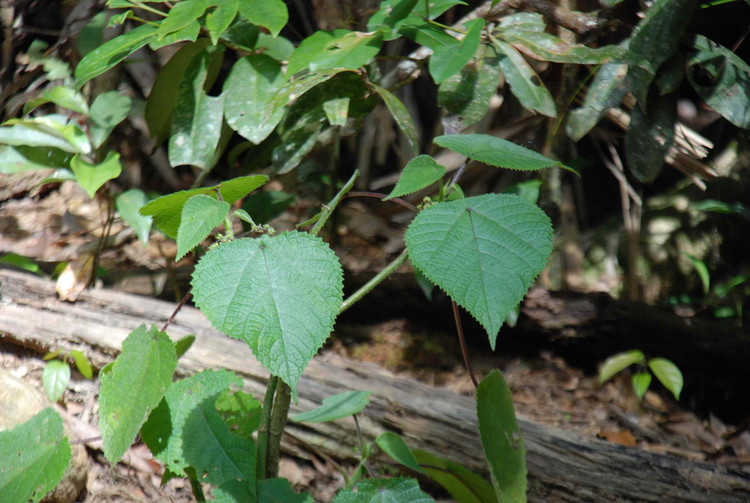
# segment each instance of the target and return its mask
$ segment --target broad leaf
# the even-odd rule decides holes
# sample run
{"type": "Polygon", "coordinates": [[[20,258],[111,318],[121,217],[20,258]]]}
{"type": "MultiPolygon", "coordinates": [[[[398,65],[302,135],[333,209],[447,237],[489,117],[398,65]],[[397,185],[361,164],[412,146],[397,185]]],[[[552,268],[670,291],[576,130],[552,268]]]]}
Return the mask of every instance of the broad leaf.
{"type": "Polygon", "coordinates": [[[498,333],[507,315],[523,298],[535,278],[544,269],[552,247],[552,228],[548,217],[536,206],[515,195],[488,194],[434,205],[423,210],[412,222],[406,232],[405,238],[411,261],[431,281],[436,284],[477,319],[486,330],[493,351],[498,333]]]}
{"type": "Polygon", "coordinates": [[[28,421],[8,431],[0,431],[0,502],[38,502],[61,481],[70,461],[71,452],[67,437],[64,437],[62,417],[53,409],[49,407],[41,411],[28,421]]]}
{"type": "Polygon", "coordinates": [[[116,126],[126,118],[130,112],[132,105],[132,99],[128,96],[121,94],[115,90],[109,92],[101,93],[94,101],[91,107],[90,116],[92,123],[90,132],[94,146],[96,149],[103,144],[116,126]]]}
{"type": "Polygon", "coordinates": [[[279,62],[266,55],[254,54],[238,60],[234,65],[224,84],[223,90],[225,97],[225,110],[224,115],[228,124],[243,137],[257,144],[264,140],[273,130],[281,119],[284,109],[280,108],[270,117],[265,117],[265,111],[275,95],[285,83],[285,77],[279,62]]]}
{"type": "Polygon", "coordinates": [[[510,45],[498,39],[494,45],[498,51],[498,58],[503,74],[513,93],[525,107],[551,117],[557,117],[557,112],[555,103],[550,93],[536,73],[522,55],[510,45]]]}
{"type": "Polygon", "coordinates": [[[188,467],[194,468],[200,481],[218,485],[231,480],[240,481],[255,489],[255,449],[252,440],[232,434],[216,409],[216,398],[231,386],[242,386],[242,381],[231,372],[224,370],[205,370],[186,379],[178,381],[171,386],[164,398],[145,423],[142,430],[142,438],[156,458],[164,462],[171,471],[178,475],[183,475],[188,467]]]}
{"type": "Polygon", "coordinates": [[[330,125],[335,126],[343,126],[346,124],[348,113],[350,100],[347,96],[343,98],[338,98],[327,101],[323,103],[323,109],[330,125]]]}
{"type": "Polygon", "coordinates": [[[396,96],[386,89],[371,83],[371,85],[374,89],[381,97],[386,105],[397,124],[411,144],[415,151],[419,151],[419,134],[412,118],[405,106],[396,96]]]}
{"type": "Polygon", "coordinates": [[[0,143],[16,146],[47,147],[57,148],[66,152],[87,154],[91,152],[92,148],[86,133],[82,130],[74,120],[68,120],[67,116],[56,114],[24,119],[12,119],[5,122],[4,127],[0,127],[0,143]]]}
{"type": "Polygon", "coordinates": [[[93,198],[98,189],[107,181],[116,178],[120,175],[122,168],[119,159],[119,154],[113,151],[109,151],[105,160],[98,164],[94,165],[90,164],[83,160],[77,155],[71,160],[70,165],[71,169],[75,176],[76,180],[91,198],[93,198]]]}
{"type": "Polygon", "coordinates": [[[57,402],[62,396],[70,380],[70,368],[68,364],[60,360],[51,360],[45,367],[42,374],[42,384],[48,399],[53,403],[57,402]]]}
{"type": "Polygon", "coordinates": [[[255,0],[251,2],[241,0],[239,8],[240,13],[251,22],[256,25],[265,27],[269,30],[272,36],[276,37],[288,21],[288,11],[284,0],[255,0]]]}
{"type": "Polygon", "coordinates": [[[139,189],[131,189],[119,195],[116,199],[116,209],[120,216],[135,232],[144,247],[148,240],[149,234],[152,224],[152,217],[141,215],[140,210],[147,202],[147,197],[145,193],[139,189]]]}
{"type": "Polygon", "coordinates": [[[55,148],[43,147],[32,147],[20,145],[13,147],[9,145],[0,145],[0,173],[14,173],[40,169],[58,169],[68,167],[73,155],[55,148]]]}
{"type": "Polygon", "coordinates": [[[244,484],[237,481],[230,481],[216,488],[212,493],[215,503],[245,503],[249,502],[266,503],[313,503],[313,499],[310,495],[302,493],[302,494],[295,493],[288,479],[277,478],[273,479],[268,479],[258,482],[257,495],[244,484]]]}
{"type": "Polygon", "coordinates": [[[428,66],[429,72],[436,84],[439,84],[451,76],[459,72],[473,57],[479,46],[481,39],[482,30],[485,24],[485,20],[480,18],[469,21],[466,24],[467,33],[457,48],[451,47],[439,47],[435,49],[430,59],[428,66]]]}
{"type": "Polygon", "coordinates": [[[318,31],[305,39],[293,53],[288,63],[287,74],[292,75],[304,69],[312,71],[337,68],[355,70],[369,63],[378,54],[383,36],[379,33],[371,33],[353,32],[342,29],[331,31],[318,31]]]}
{"type": "Polygon", "coordinates": [[[457,74],[450,77],[441,83],[438,90],[438,104],[446,108],[450,113],[458,115],[464,128],[474,124],[482,119],[488,111],[491,99],[496,93],[501,71],[500,60],[496,55],[485,52],[477,65],[468,64],[457,74]]]}
{"type": "Polygon", "coordinates": [[[627,65],[609,64],[599,68],[590,84],[583,101],[582,106],[570,113],[565,126],[566,132],[571,139],[578,141],[584,137],[599,121],[606,114],[609,109],[619,105],[627,91],[628,87],[626,79],[628,72],[627,65]]]}
{"type": "Polygon", "coordinates": [[[149,329],[142,325],[130,333],[123,343],[122,351],[108,371],[101,371],[101,384],[99,396],[99,424],[102,434],[104,454],[110,462],[117,463],[132,443],[141,427],[151,412],[159,403],[172,382],[172,377],[177,365],[174,345],[167,335],[153,326],[149,329]]]}
{"type": "Polygon", "coordinates": [[[603,364],[599,373],[599,384],[603,383],[608,380],[613,376],[631,365],[636,364],[643,365],[645,362],[645,357],[641,350],[632,350],[611,356],[603,364]]]}
{"type": "Polygon", "coordinates": [[[384,200],[413,193],[429,186],[439,180],[445,173],[446,169],[435,161],[431,156],[425,155],[421,155],[408,162],[403,170],[399,179],[391,193],[384,200]]]}
{"type": "Polygon", "coordinates": [[[650,373],[646,372],[640,372],[632,375],[632,384],[635,392],[639,400],[642,399],[645,393],[648,389],[650,385],[652,378],[650,373]]]}
{"type": "Polygon", "coordinates": [[[496,491],[498,501],[505,503],[526,503],[527,475],[524,444],[515,416],[511,392],[501,372],[494,369],[480,384],[477,391],[477,413],[481,442],[490,470],[491,479],[496,491]]]}
{"type": "Polygon", "coordinates": [[[289,385],[296,397],[296,385],[307,364],[329,336],[342,301],[342,270],[337,258],[331,249],[318,238],[306,234],[292,231],[274,237],[264,236],[254,239],[242,239],[221,245],[207,253],[196,266],[191,283],[195,302],[217,329],[233,337],[247,342],[255,355],[270,371],[289,385]]]}
{"type": "Polygon", "coordinates": [[[644,183],[651,183],[657,177],[665,163],[665,159],[674,141],[675,124],[677,119],[677,95],[673,94],[662,98],[651,104],[646,114],[641,107],[635,107],[632,112],[629,127],[625,137],[625,155],[628,167],[638,180],[644,183]]]}
{"type": "Polygon", "coordinates": [[[657,378],[674,396],[678,401],[684,383],[682,374],[678,367],[672,362],[664,358],[653,358],[648,361],[648,366],[657,378]]]}
{"type": "Polygon", "coordinates": [[[175,259],[177,261],[203,241],[215,227],[223,223],[229,212],[230,206],[227,202],[218,200],[206,195],[199,194],[192,197],[187,201],[183,208],[180,225],[177,234],[177,253],[175,259]]]}
{"type": "Polygon", "coordinates": [[[86,55],[77,66],[75,70],[76,88],[80,88],[83,84],[110,69],[128,56],[148,43],[152,37],[156,36],[157,27],[148,24],[144,24],[126,33],[106,42],[86,55]]]}
{"type": "Polygon", "coordinates": [[[364,480],[358,483],[356,487],[356,492],[350,489],[343,490],[334,498],[333,503],[429,503],[434,501],[430,496],[420,490],[418,482],[414,479],[406,478],[394,478],[388,479],[376,478],[364,480]]]}
{"type": "Polygon", "coordinates": [[[455,501],[462,503],[499,503],[493,486],[486,482],[484,478],[461,465],[419,449],[411,451],[424,473],[447,490],[455,501]]]}
{"type": "Polygon", "coordinates": [[[223,200],[230,205],[264,184],[269,178],[264,175],[250,175],[229,180],[215,186],[182,191],[163,196],[151,201],[140,210],[141,215],[149,215],[154,217],[154,225],[165,234],[171,238],[176,239],[182,216],[182,211],[185,204],[192,196],[203,194],[216,198],[216,190],[220,192],[223,200]]]}
{"type": "Polygon", "coordinates": [[[422,469],[412,453],[401,437],[392,432],[384,432],[376,438],[375,442],[381,450],[393,459],[403,465],[417,472],[422,472],[422,469]]]}
{"type": "Polygon", "coordinates": [[[84,96],[69,87],[61,86],[56,86],[52,88],[45,90],[42,96],[33,99],[26,102],[23,108],[23,113],[26,114],[37,107],[47,103],[53,103],[59,106],[84,115],[88,114],[88,105],[84,96]]]}
{"type": "Polygon", "coordinates": [[[231,24],[235,18],[238,11],[240,0],[222,0],[216,3],[216,8],[205,17],[205,25],[213,44],[216,45],[220,37],[231,24]]]}
{"type": "Polygon", "coordinates": [[[203,14],[210,4],[210,2],[203,0],[182,0],[170,8],[167,16],[159,25],[157,35],[159,40],[170,34],[178,31],[196,22],[203,14]]]}
{"type": "Polygon", "coordinates": [[[333,421],[359,413],[362,410],[369,404],[370,391],[346,391],[325,398],[320,406],[312,410],[294,415],[290,419],[295,422],[305,422],[312,423],[333,421]]]}
{"type": "Polygon", "coordinates": [[[457,152],[470,158],[493,166],[517,170],[525,170],[532,171],[554,166],[573,171],[570,167],[546,157],[532,150],[502,139],[488,135],[480,134],[464,134],[460,135],[445,135],[434,138],[434,143],[457,152]]]}
{"type": "Polygon", "coordinates": [[[241,391],[231,392],[228,390],[220,394],[216,402],[216,407],[217,411],[233,433],[246,438],[251,438],[254,431],[258,429],[262,407],[261,403],[250,394],[241,391]]]}

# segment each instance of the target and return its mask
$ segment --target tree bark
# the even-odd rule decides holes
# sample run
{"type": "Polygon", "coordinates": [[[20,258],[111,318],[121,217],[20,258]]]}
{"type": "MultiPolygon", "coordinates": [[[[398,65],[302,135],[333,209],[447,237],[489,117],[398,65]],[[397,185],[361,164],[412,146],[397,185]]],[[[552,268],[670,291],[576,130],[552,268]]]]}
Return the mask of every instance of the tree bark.
{"type": "MultiPolygon", "coordinates": [[[[750,468],[691,461],[620,446],[520,420],[526,448],[529,474],[530,501],[549,502],[636,502],[742,502],[750,500],[750,468]]],[[[385,430],[397,431],[413,448],[421,448],[452,459],[482,473],[487,473],[479,439],[474,399],[398,377],[372,364],[363,363],[324,353],[313,360],[299,383],[299,403],[292,405],[292,413],[317,407],[326,396],[349,389],[372,390],[371,403],[363,412],[361,423],[365,437],[370,440],[385,430]]],[[[0,269],[0,342],[34,348],[41,352],[53,349],[82,349],[96,367],[100,368],[115,357],[128,333],[142,323],[161,325],[173,311],[175,304],[102,289],[84,292],[74,304],[56,300],[53,283],[38,277],[0,269]]],[[[199,311],[185,306],[167,332],[175,339],[194,332],[196,343],[180,360],[177,374],[188,375],[207,368],[225,367],[243,378],[246,390],[261,397],[269,374],[253,357],[245,344],[216,332],[199,311]]],[[[347,418],[331,423],[309,424],[289,424],[283,445],[287,452],[297,455],[316,453],[342,460],[353,460],[357,437],[352,419],[347,418]]]]}

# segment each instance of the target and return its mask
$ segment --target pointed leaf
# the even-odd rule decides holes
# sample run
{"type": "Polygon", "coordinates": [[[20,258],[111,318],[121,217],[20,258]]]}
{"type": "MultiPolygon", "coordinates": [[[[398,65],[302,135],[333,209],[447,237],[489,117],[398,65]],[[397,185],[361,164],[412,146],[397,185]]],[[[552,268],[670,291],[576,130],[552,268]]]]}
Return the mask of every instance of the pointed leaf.
{"type": "Polygon", "coordinates": [[[272,36],[276,37],[288,21],[288,11],[284,0],[255,0],[251,2],[245,1],[240,1],[239,12],[253,24],[267,28],[270,32],[272,36]]]}
{"type": "Polygon", "coordinates": [[[552,228],[548,217],[536,206],[515,195],[488,194],[434,205],[420,212],[407,229],[405,238],[411,261],[428,278],[474,316],[486,330],[493,350],[497,335],[508,313],[521,301],[537,275],[544,269],[552,247],[552,228]]]}
{"type": "Polygon", "coordinates": [[[42,384],[48,399],[53,403],[57,402],[62,396],[70,380],[70,368],[67,363],[59,360],[51,360],[44,368],[42,376],[42,384]]]}
{"type": "Polygon", "coordinates": [[[211,3],[204,0],[182,0],[171,7],[166,18],[159,24],[157,35],[159,40],[170,34],[178,31],[192,24],[200,18],[211,3]]]}
{"type": "Polygon", "coordinates": [[[86,134],[77,124],[74,120],[70,120],[65,116],[57,114],[50,114],[45,116],[36,117],[29,119],[12,119],[5,122],[5,127],[0,127],[0,143],[16,146],[22,145],[35,147],[39,146],[57,148],[66,152],[87,154],[91,152],[91,145],[86,134]]]}
{"type": "Polygon", "coordinates": [[[679,400],[679,397],[684,383],[682,374],[678,367],[672,362],[664,358],[653,358],[647,363],[650,369],[661,383],[674,395],[675,399],[679,400]]]}
{"type": "Polygon", "coordinates": [[[423,473],[447,490],[455,501],[463,503],[498,503],[494,487],[482,477],[461,465],[416,448],[412,453],[420,465],[423,473]]]}
{"type": "Polygon", "coordinates": [[[68,87],[62,86],[57,86],[47,89],[40,97],[27,101],[23,108],[23,113],[26,114],[37,107],[50,102],[59,106],[84,115],[88,114],[88,105],[85,97],[68,87]]]}
{"type": "Polygon", "coordinates": [[[356,487],[356,491],[349,489],[341,490],[332,503],[429,503],[434,501],[430,496],[420,490],[418,482],[414,479],[408,478],[393,478],[389,479],[376,478],[360,481],[356,487]]]}
{"type": "Polygon", "coordinates": [[[646,372],[642,372],[640,373],[636,373],[632,375],[632,384],[635,392],[639,400],[642,399],[645,393],[648,389],[650,385],[652,378],[650,373],[646,372]]]}
{"type": "Polygon", "coordinates": [[[477,412],[480,436],[483,448],[490,470],[491,478],[499,501],[505,503],[526,503],[527,475],[524,444],[515,416],[511,392],[501,372],[493,370],[482,380],[477,391],[477,412]]]}
{"type": "Polygon", "coordinates": [[[551,117],[557,117],[557,112],[555,103],[550,93],[534,70],[520,53],[509,44],[499,40],[494,44],[498,51],[499,63],[506,80],[510,86],[511,90],[521,103],[525,107],[551,117]]]}
{"type": "Polygon", "coordinates": [[[132,105],[132,99],[128,96],[121,94],[116,91],[111,91],[100,94],[94,101],[91,107],[90,116],[92,123],[90,130],[91,137],[95,148],[97,148],[103,144],[116,126],[126,118],[130,112],[132,105]]]}
{"type": "Polygon", "coordinates": [[[400,436],[392,432],[384,432],[376,438],[375,442],[382,451],[401,464],[417,472],[423,472],[411,451],[400,436]]]}
{"type": "Polygon", "coordinates": [[[382,35],[377,32],[372,33],[354,32],[343,29],[331,31],[318,31],[308,37],[296,48],[289,61],[287,73],[292,75],[304,69],[312,71],[337,68],[355,70],[369,63],[378,54],[382,40],[382,35]]]}
{"type": "Polygon", "coordinates": [[[600,369],[599,376],[599,383],[601,384],[607,381],[613,376],[633,364],[639,364],[641,365],[645,363],[645,357],[642,351],[638,350],[633,350],[621,353],[620,353],[607,358],[600,369]]]}
{"type": "Polygon", "coordinates": [[[411,116],[403,103],[393,94],[389,91],[372,83],[370,84],[381,97],[386,105],[397,124],[411,144],[411,145],[417,151],[419,147],[419,134],[411,116]]]}
{"type": "Polygon", "coordinates": [[[425,155],[420,155],[407,163],[399,179],[391,193],[383,200],[387,200],[393,197],[398,197],[416,192],[431,185],[440,179],[444,175],[446,171],[445,167],[437,163],[431,156],[425,155]]]}
{"type": "Polygon", "coordinates": [[[347,97],[342,98],[338,98],[327,101],[323,103],[323,108],[329,123],[333,126],[343,126],[346,124],[348,113],[350,99],[347,97]]]}
{"type": "Polygon", "coordinates": [[[30,502],[37,503],[61,481],[69,464],[71,452],[68,440],[64,435],[62,417],[53,409],[49,407],[41,411],[28,421],[8,431],[0,431],[0,502],[30,502]]]}
{"type": "Polygon", "coordinates": [[[356,414],[365,408],[369,403],[370,391],[346,391],[325,398],[320,406],[312,410],[294,415],[290,419],[295,422],[305,422],[312,423],[333,421],[356,414]]]}
{"type": "Polygon", "coordinates": [[[255,448],[252,440],[232,434],[216,410],[216,398],[231,386],[241,387],[242,381],[231,372],[224,370],[205,370],[186,379],[178,381],[171,386],[164,398],[145,423],[142,430],[142,438],[156,458],[164,462],[172,472],[182,476],[188,467],[194,468],[200,481],[218,485],[231,480],[240,481],[250,486],[252,491],[255,487],[255,448]]]}
{"type": "Polygon", "coordinates": [[[71,355],[75,361],[76,367],[78,370],[85,378],[90,379],[93,377],[93,370],[90,364],[85,356],[81,351],[77,350],[71,351],[71,355]]]}
{"type": "Polygon", "coordinates": [[[99,164],[95,165],[90,164],[83,160],[77,155],[71,160],[70,165],[72,172],[75,174],[76,180],[91,198],[93,198],[98,189],[107,181],[116,178],[120,175],[122,168],[119,159],[119,154],[112,151],[110,151],[104,161],[99,164]]]}
{"type": "Polygon", "coordinates": [[[197,265],[191,281],[195,302],[217,329],[233,337],[247,342],[255,355],[273,375],[280,376],[296,396],[296,385],[304,369],[329,335],[343,298],[341,266],[332,250],[318,238],[294,231],[281,234],[275,237],[264,236],[254,239],[242,239],[224,244],[208,252],[197,265]]]}
{"type": "Polygon", "coordinates": [[[578,141],[586,135],[599,121],[609,109],[619,105],[627,91],[628,87],[626,80],[628,69],[627,65],[609,64],[600,67],[594,76],[584,98],[582,106],[570,113],[566,123],[566,132],[573,141],[578,141]]]}
{"type": "Polygon", "coordinates": [[[222,223],[229,213],[230,206],[227,202],[218,200],[206,195],[199,194],[192,197],[187,201],[183,208],[180,225],[177,234],[177,242],[178,248],[175,261],[177,261],[203,241],[213,229],[222,223]]]}
{"type": "Polygon", "coordinates": [[[66,168],[73,156],[56,148],[20,146],[12,147],[9,145],[0,145],[0,173],[14,173],[40,169],[53,169],[66,168]]]}
{"type": "Polygon", "coordinates": [[[194,334],[189,334],[174,342],[177,359],[178,358],[181,358],[192,346],[196,338],[194,334]]]}
{"type": "Polygon", "coordinates": [[[662,97],[649,106],[648,112],[644,113],[642,107],[635,107],[632,112],[630,124],[625,137],[625,155],[629,169],[641,183],[651,183],[657,177],[665,163],[665,158],[674,142],[675,125],[677,118],[677,94],[662,97]]]}
{"type": "Polygon", "coordinates": [[[147,330],[144,324],[130,333],[123,343],[121,354],[116,358],[109,372],[102,371],[101,376],[99,419],[105,455],[110,462],[117,463],[133,441],[152,410],[157,406],[170,386],[177,363],[174,345],[166,334],[153,325],[147,330]]]}
{"type": "Polygon", "coordinates": [[[238,11],[240,0],[221,0],[215,4],[216,8],[205,17],[205,25],[211,39],[213,45],[217,45],[219,38],[230,25],[235,18],[238,11]]]}
{"type": "Polygon", "coordinates": [[[485,24],[485,20],[481,18],[477,18],[466,23],[467,33],[457,48],[451,47],[439,47],[435,49],[428,64],[429,72],[436,84],[439,84],[449,77],[459,72],[473,57],[479,46],[481,39],[482,30],[485,24]]]}
{"type": "Polygon", "coordinates": [[[148,240],[150,231],[152,224],[152,217],[141,215],[139,211],[147,202],[147,197],[145,193],[139,189],[131,189],[119,195],[116,199],[116,209],[120,216],[135,232],[144,247],[148,240]]]}
{"type": "Polygon", "coordinates": [[[496,93],[501,71],[499,58],[489,49],[483,56],[478,65],[467,64],[459,73],[448,78],[440,84],[438,91],[438,104],[444,107],[450,112],[459,116],[464,128],[474,124],[482,119],[488,111],[491,99],[496,93]]]}

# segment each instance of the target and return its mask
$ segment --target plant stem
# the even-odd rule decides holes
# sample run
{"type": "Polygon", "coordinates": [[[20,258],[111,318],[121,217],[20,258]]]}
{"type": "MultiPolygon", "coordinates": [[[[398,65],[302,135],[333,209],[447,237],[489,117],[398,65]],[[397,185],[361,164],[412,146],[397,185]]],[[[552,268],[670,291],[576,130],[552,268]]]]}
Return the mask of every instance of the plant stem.
{"type": "MultiPolygon", "coordinates": [[[[385,194],[380,193],[365,191],[352,191],[346,197],[370,197],[380,199],[382,200],[389,196],[385,194]]],[[[417,207],[407,201],[404,200],[397,197],[392,197],[390,201],[400,205],[416,213],[419,211],[417,207]]]]}
{"type": "Polygon", "coordinates": [[[267,455],[269,434],[274,397],[279,379],[277,376],[271,376],[268,382],[263,404],[258,432],[256,451],[256,477],[258,481],[265,479],[267,462],[267,455]]]}
{"type": "Polygon", "coordinates": [[[328,204],[324,206],[320,213],[321,216],[313,227],[309,232],[311,235],[316,236],[321,230],[329,218],[332,212],[338,205],[345,195],[350,191],[359,175],[359,170],[355,170],[351,177],[338,193],[328,204]]]}
{"type": "Polygon", "coordinates": [[[458,335],[461,349],[465,365],[469,373],[475,388],[478,388],[478,382],[471,366],[468,354],[468,350],[466,345],[461,321],[457,303],[452,300],[452,307],[458,335]]]}
{"type": "Polygon", "coordinates": [[[408,251],[405,249],[401,254],[369,281],[349,297],[343,301],[338,314],[341,314],[367,294],[394,272],[404,263],[408,256],[408,251]]]}
{"type": "Polygon", "coordinates": [[[192,293],[190,290],[183,298],[160,330],[164,333],[168,327],[173,321],[175,317],[181,309],[188,301],[192,297],[192,293]]]}
{"type": "Polygon", "coordinates": [[[266,478],[276,478],[278,475],[280,455],[280,446],[281,438],[287,419],[291,398],[291,388],[285,383],[279,379],[271,416],[266,463],[266,478]]]}

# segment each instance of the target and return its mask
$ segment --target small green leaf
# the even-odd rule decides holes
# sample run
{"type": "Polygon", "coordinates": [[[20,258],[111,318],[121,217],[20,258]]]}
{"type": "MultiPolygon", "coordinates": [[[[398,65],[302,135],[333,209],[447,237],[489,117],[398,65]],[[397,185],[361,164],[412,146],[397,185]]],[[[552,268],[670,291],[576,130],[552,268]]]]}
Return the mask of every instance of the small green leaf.
{"type": "Polygon", "coordinates": [[[26,114],[37,107],[50,102],[59,106],[84,115],[88,114],[88,106],[85,97],[68,87],[62,86],[57,86],[48,89],[39,97],[26,102],[23,108],[23,113],[26,114]]]}
{"type": "Polygon", "coordinates": [[[100,94],[94,101],[91,106],[90,117],[93,123],[90,132],[95,148],[101,146],[115,127],[127,117],[130,112],[132,105],[132,99],[128,96],[121,94],[116,91],[111,91],[100,94]]]}
{"type": "Polygon", "coordinates": [[[451,76],[457,73],[471,60],[478,48],[481,40],[481,34],[486,21],[482,18],[477,18],[466,23],[467,34],[457,47],[439,47],[435,49],[428,64],[429,72],[436,84],[439,84],[451,76]]]}
{"type": "Polygon", "coordinates": [[[70,163],[72,172],[75,174],[76,180],[91,198],[93,198],[98,189],[107,181],[116,178],[120,175],[122,168],[119,159],[119,154],[112,151],[110,151],[104,161],[95,165],[90,164],[80,158],[79,155],[74,156],[70,163]]]}
{"type": "Polygon", "coordinates": [[[382,451],[401,464],[417,472],[422,472],[422,469],[410,450],[401,437],[392,432],[384,432],[376,438],[375,442],[382,451]]]}
{"type": "Polygon", "coordinates": [[[399,179],[391,193],[384,200],[413,193],[429,186],[442,178],[446,171],[444,167],[436,162],[431,156],[425,155],[421,155],[411,160],[405,167],[399,179]]]}
{"type": "Polygon", "coordinates": [[[430,496],[420,490],[418,482],[414,479],[408,478],[393,478],[389,479],[376,478],[363,480],[357,484],[356,491],[349,489],[344,489],[334,498],[333,503],[429,503],[434,501],[430,496]]]}
{"type": "Polygon", "coordinates": [[[372,83],[370,84],[381,97],[386,105],[397,124],[411,144],[411,145],[417,152],[419,148],[419,134],[411,116],[403,103],[393,94],[389,91],[372,83]]]}
{"type": "Polygon", "coordinates": [[[167,335],[153,326],[149,329],[142,325],[130,333],[123,343],[121,352],[108,372],[102,371],[100,376],[101,382],[99,397],[99,424],[102,434],[104,455],[112,463],[118,462],[131,444],[152,410],[156,407],[172,384],[172,378],[177,365],[174,345],[167,335]]]}
{"type": "Polygon", "coordinates": [[[70,380],[70,368],[67,363],[59,360],[51,360],[44,368],[42,376],[42,381],[43,387],[48,398],[52,403],[57,402],[62,396],[70,380]]]}
{"type": "Polygon", "coordinates": [[[93,377],[93,371],[91,366],[84,354],[78,350],[72,350],[71,355],[75,362],[76,366],[78,370],[85,378],[90,379],[93,377]]]}
{"type": "Polygon", "coordinates": [[[557,117],[556,105],[550,93],[532,67],[520,53],[512,46],[503,41],[497,40],[494,45],[498,51],[499,63],[506,80],[510,86],[511,90],[521,103],[525,107],[550,117],[557,117]]]}
{"type": "Polygon", "coordinates": [[[700,278],[703,287],[703,291],[704,295],[708,295],[710,288],[710,274],[706,265],[706,263],[696,257],[685,252],[683,253],[690,261],[700,278]]]}
{"type": "Polygon", "coordinates": [[[639,400],[641,400],[648,389],[650,385],[652,378],[650,373],[646,372],[640,372],[632,375],[632,382],[634,390],[639,400]]]}
{"type": "Polygon", "coordinates": [[[157,35],[159,40],[170,34],[178,31],[188,26],[196,21],[200,18],[211,3],[203,0],[184,0],[177,3],[169,10],[168,15],[159,25],[157,35]]]}
{"type": "Polygon", "coordinates": [[[69,464],[71,455],[70,444],[64,434],[62,418],[54,409],[48,407],[41,411],[28,421],[10,430],[0,432],[0,501],[11,503],[39,502],[49,492],[53,490],[62,479],[69,464]]]}
{"type": "Polygon", "coordinates": [[[411,262],[429,279],[443,290],[477,319],[487,332],[491,346],[494,350],[497,335],[507,315],[523,298],[535,278],[544,269],[552,247],[552,229],[549,219],[540,208],[515,195],[487,194],[434,205],[421,211],[408,227],[405,238],[411,262]]]}
{"type": "Polygon", "coordinates": [[[628,65],[608,64],[600,66],[589,86],[581,107],[571,112],[566,122],[566,132],[571,139],[578,141],[584,137],[599,121],[606,114],[609,109],[619,105],[629,86],[626,80],[628,73],[628,65]]]}
{"type": "Polygon", "coordinates": [[[650,106],[646,114],[641,107],[635,107],[632,112],[630,123],[625,138],[625,156],[629,169],[641,183],[651,183],[657,177],[665,163],[665,158],[674,142],[675,124],[677,120],[677,94],[662,97],[650,106]]]}
{"type": "Polygon", "coordinates": [[[642,365],[645,364],[645,357],[642,351],[638,350],[633,350],[621,353],[620,353],[607,358],[600,369],[599,376],[599,383],[601,384],[607,381],[613,376],[631,365],[636,364],[642,365]]]}
{"type": "Polygon", "coordinates": [[[382,31],[385,40],[392,40],[399,37],[397,31],[401,23],[411,12],[420,0],[385,0],[380,3],[379,10],[368,20],[367,31],[382,31]]]}
{"type": "Polygon", "coordinates": [[[517,170],[525,170],[532,171],[554,166],[575,172],[572,168],[544,156],[532,150],[502,139],[488,135],[480,134],[463,134],[459,135],[445,135],[434,138],[434,143],[457,152],[470,158],[493,166],[517,170]]]}
{"type": "Polygon", "coordinates": [[[216,45],[220,37],[228,28],[236,17],[238,11],[240,0],[222,0],[216,3],[216,8],[205,17],[205,25],[211,39],[212,44],[216,45]]]}
{"type": "Polygon", "coordinates": [[[369,404],[370,391],[346,391],[325,398],[320,406],[312,410],[294,415],[290,419],[295,422],[305,422],[312,423],[333,421],[359,413],[362,410],[369,404]]]}
{"type": "Polygon", "coordinates": [[[196,336],[193,334],[189,334],[174,342],[176,355],[178,359],[184,355],[192,346],[196,339],[196,336]]]}
{"type": "Polygon", "coordinates": [[[288,61],[295,49],[294,44],[286,38],[280,36],[274,37],[265,33],[259,33],[256,45],[258,49],[262,49],[264,54],[279,61],[288,61]]]}
{"type": "Polygon", "coordinates": [[[511,392],[501,372],[493,369],[488,376],[480,383],[477,392],[477,412],[481,442],[490,470],[491,479],[496,491],[498,501],[505,503],[526,503],[527,475],[524,444],[515,416],[511,392]]]}
{"type": "Polygon", "coordinates": [[[260,402],[254,398],[251,394],[240,391],[232,392],[227,390],[220,394],[216,402],[216,407],[218,412],[221,416],[232,432],[245,438],[251,438],[253,433],[259,427],[262,406],[260,402]]]}
{"type": "Polygon", "coordinates": [[[255,0],[251,2],[245,1],[240,1],[239,12],[253,24],[267,28],[273,37],[277,37],[281,29],[288,23],[288,11],[284,0],[255,0]]]}
{"type": "Polygon", "coordinates": [[[143,24],[126,33],[106,42],[86,55],[77,66],[75,72],[76,88],[80,88],[87,82],[113,67],[128,56],[145,45],[156,35],[157,27],[147,24],[143,24]]]}
{"type": "Polygon", "coordinates": [[[300,494],[294,492],[289,480],[280,478],[263,480],[258,483],[257,494],[240,481],[230,481],[225,483],[214,489],[212,493],[215,503],[243,503],[248,502],[267,503],[314,503],[313,498],[309,495],[304,493],[300,494]]]}
{"type": "Polygon", "coordinates": [[[411,451],[419,463],[423,472],[433,480],[447,490],[455,501],[462,503],[498,503],[494,487],[485,481],[485,479],[461,465],[419,449],[411,451]]]}
{"type": "Polygon", "coordinates": [[[175,261],[179,261],[182,257],[203,241],[213,229],[222,223],[229,213],[230,205],[226,202],[204,195],[200,194],[192,197],[186,202],[183,208],[180,225],[177,234],[177,244],[178,248],[175,261]]]}
{"type": "Polygon", "coordinates": [[[459,41],[443,29],[433,24],[428,22],[416,15],[410,15],[405,20],[400,23],[399,33],[409,38],[418,44],[433,50],[444,50],[449,48],[458,49],[459,45],[459,41]]]}
{"type": "Polygon", "coordinates": [[[682,390],[684,382],[682,374],[678,367],[672,362],[664,358],[653,358],[648,361],[648,365],[650,369],[657,378],[674,396],[676,400],[678,400],[682,390]]]}
{"type": "MultiPolygon", "coordinates": [[[[45,276],[43,272],[35,261],[29,258],[13,253],[8,253],[0,256],[0,264],[5,264],[22,269],[41,276],[45,276]]],[[[53,357],[60,353],[57,351],[53,357]]]]}
{"type": "Polygon", "coordinates": [[[290,76],[306,68],[312,71],[337,68],[355,70],[365,65],[373,59],[379,51],[383,36],[378,32],[370,33],[354,32],[342,29],[331,31],[318,31],[304,40],[294,51],[289,61],[287,72],[290,76]]]}
{"type": "Polygon", "coordinates": [[[116,208],[120,216],[135,232],[144,247],[148,240],[150,231],[152,224],[152,217],[141,215],[139,210],[147,204],[147,196],[142,190],[133,188],[117,196],[116,201],[116,208]]]}
{"type": "Polygon", "coordinates": [[[338,98],[326,101],[322,104],[328,122],[333,126],[343,126],[346,124],[348,113],[350,99],[347,97],[342,98],[338,98]]]}

